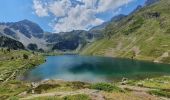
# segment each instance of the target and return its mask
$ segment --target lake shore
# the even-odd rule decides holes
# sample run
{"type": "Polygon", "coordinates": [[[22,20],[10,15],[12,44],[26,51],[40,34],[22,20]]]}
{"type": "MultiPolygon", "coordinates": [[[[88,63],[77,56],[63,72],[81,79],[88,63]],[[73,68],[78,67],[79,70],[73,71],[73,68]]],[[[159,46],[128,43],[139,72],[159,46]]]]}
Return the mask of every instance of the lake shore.
{"type": "Polygon", "coordinates": [[[65,100],[66,97],[69,100],[82,100],[115,100],[119,99],[124,100],[130,99],[141,100],[158,100],[163,98],[163,100],[168,100],[170,93],[169,94],[170,82],[170,77],[168,76],[164,76],[156,78],[152,78],[148,79],[148,78],[141,80],[129,80],[125,78],[119,81],[115,82],[109,82],[91,83],[75,81],[53,80],[47,80],[39,82],[27,82],[16,79],[16,77],[21,75],[30,69],[33,68],[38,65],[44,63],[45,59],[43,55],[38,53],[33,53],[26,51],[18,50],[20,51],[9,51],[11,52],[5,54],[1,51],[1,58],[3,58],[3,63],[0,64],[4,66],[2,67],[1,65],[1,75],[0,94],[0,98],[3,100],[9,99],[10,100],[18,100],[22,99],[33,100],[47,100],[51,99],[58,100],[65,100]],[[27,56],[24,60],[23,54],[24,54],[28,55],[28,59],[27,56]]]}
{"type": "Polygon", "coordinates": [[[81,96],[83,98],[81,100],[118,100],[127,100],[131,99],[138,100],[168,100],[170,96],[169,92],[170,84],[169,86],[170,80],[170,76],[163,76],[163,77],[147,79],[143,80],[126,80],[118,82],[104,83],[106,82],[96,83],[90,83],[75,81],[54,80],[49,80],[38,82],[31,82],[33,83],[28,82],[14,81],[10,81],[5,84],[1,84],[0,87],[1,93],[0,97],[5,100],[5,99],[26,100],[55,100],[66,100],[63,98],[71,98],[67,100],[80,100],[81,96]],[[2,94],[2,90],[4,90],[3,92],[2,94]]]}

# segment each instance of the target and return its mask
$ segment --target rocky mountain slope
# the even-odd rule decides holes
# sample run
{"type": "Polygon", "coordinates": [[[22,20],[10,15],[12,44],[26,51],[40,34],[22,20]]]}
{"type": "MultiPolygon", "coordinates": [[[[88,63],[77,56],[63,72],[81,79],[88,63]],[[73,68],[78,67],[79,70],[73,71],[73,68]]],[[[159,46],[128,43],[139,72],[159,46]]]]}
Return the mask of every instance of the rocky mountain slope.
{"type": "Polygon", "coordinates": [[[100,36],[100,34],[93,34],[90,32],[82,30],[77,30],[69,32],[53,33],[48,33],[43,31],[40,26],[35,23],[28,20],[23,20],[18,22],[4,23],[0,23],[0,35],[2,35],[10,38],[19,41],[24,44],[25,47],[29,49],[30,45],[33,44],[38,48],[36,49],[47,50],[49,51],[54,50],[64,51],[80,49],[86,44],[89,42],[93,41],[96,38],[100,36]]]}
{"type": "Polygon", "coordinates": [[[11,27],[13,30],[17,30],[21,33],[22,33],[27,37],[29,38],[34,37],[41,38],[43,35],[43,31],[40,27],[40,26],[35,23],[28,20],[24,20],[17,22],[5,23],[1,23],[1,25],[4,25],[8,27],[4,28],[10,30],[11,27]]]}
{"type": "MultiPolygon", "coordinates": [[[[24,46],[28,49],[33,48],[29,46],[33,44],[36,49],[36,50],[55,51],[53,50],[62,51],[75,51],[82,50],[83,47],[90,44],[90,43],[107,36],[108,36],[110,40],[113,34],[118,33],[118,30],[122,30],[124,34],[126,34],[133,33],[137,28],[141,27],[144,22],[144,15],[135,15],[137,14],[143,10],[148,8],[149,10],[149,6],[158,1],[160,0],[147,0],[145,4],[146,7],[142,9],[142,6],[138,6],[131,14],[130,16],[125,15],[121,14],[114,17],[109,21],[104,23],[101,25],[95,27],[88,31],[80,30],[75,30],[70,32],[52,33],[48,33],[43,31],[39,25],[35,23],[28,20],[24,20],[17,22],[4,23],[0,23],[0,35],[2,35],[13,39],[19,41],[24,44],[24,46]],[[129,24],[136,24],[136,26],[131,25],[129,24]],[[135,16],[143,16],[141,17],[135,18],[137,17],[135,16]],[[127,29],[125,28],[130,27],[132,28],[127,29]]],[[[150,15],[146,15],[145,17],[149,16],[150,17],[154,16],[154,14],[158,14],[159,17],[160,13],[157,13],[151,12],[150,15]]]]}
{"type": "Polygon", "coordinates": [[[170,11],[170,1],[168,0],[160,0],[159,2],[146,6],[138,11],[130,15],[118,22],[113,22],[106,27],[104,31],[105,35],[105,38],[95,42],[85,48],[81,53],[82,54],[107,56],[116,57],[123,57],[137,59],[144,60],[148,60],[158,62],[170,63],[170,11]]]}
{"type": "Polygon", "coordinates": [[[4,23],[0,23],[0,31],[1,35],[4,35],[5,36],[16,40],[19,41],[24,44],[25,47],[27,47],[30,43],[34,43],[38,45],[40,49],[41,48],[47,49],[46,48],[46,41],[42,39],[44,31],[39,27],[39,25],[28,20],[21,20],[23,21],[16,22],[4,23]]]}
{"type": "Polygon", "coordinates": [[[44,37],[47,43],[48,42],[50,44],[54,44],[54,47],[53,45],[52,50],[58,50],[67,51],[74,50],[82,48],[88,43],[94,41],[98,36],[87,31],[81,30],[73,30],[75,31],[61,33],[57,34],[48,34],[44,36],[44,37]]]}
{"type": "Polygon", "coordinates": [[[119,21],[124,18],[126,17],[126,15],[120,14],[116,16],[115,16],[109,21],[103,23],[103,24],[96,26],[89,30],[91,31],[102,30],[106,28],[106,26],[108,26],[111,22],[115,22],[119,21]]]}

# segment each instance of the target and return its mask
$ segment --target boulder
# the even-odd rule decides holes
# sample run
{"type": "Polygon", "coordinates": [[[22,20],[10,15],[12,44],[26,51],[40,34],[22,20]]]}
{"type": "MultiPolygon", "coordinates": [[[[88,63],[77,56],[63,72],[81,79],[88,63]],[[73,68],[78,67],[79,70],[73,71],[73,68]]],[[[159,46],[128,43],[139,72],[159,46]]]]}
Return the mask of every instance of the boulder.
{"type": "Polygon", "coordinates": [[[2,78],[0,78],[0,81],[4,81],[4,79],[2,78]]]}
{"type": "Polygon", "coordinates": [[[138,85],[136,86],[143,87],[144,86],[142,82],[140,82],[136,84],[138,85]]]}

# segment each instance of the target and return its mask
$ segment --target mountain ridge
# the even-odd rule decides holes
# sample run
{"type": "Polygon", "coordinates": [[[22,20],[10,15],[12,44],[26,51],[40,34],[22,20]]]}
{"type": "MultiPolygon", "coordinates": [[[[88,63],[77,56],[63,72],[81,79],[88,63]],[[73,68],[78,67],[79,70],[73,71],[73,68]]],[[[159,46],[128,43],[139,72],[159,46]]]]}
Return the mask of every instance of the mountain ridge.
{"type": "MultiPolygon", "coordinates": [[[[0,31],[1,35],[14,39],[23,43],[25,47],[28,47],[29,44],[33,44],[37,45],[38,49],[42,49],[46,51],[57,50],[62,51],[64,50],[60,48],[65,48],[64,51],[70,50],[71,46],[75,46],[74,50],[78,49],[79,47],[79,50],[83,48],[84,46],[89,44],[90,43],[102,38],[106,35],[110,34],[109,33],[109,31],[113,30],[111,28],[108,32],[107,26],[114,25],[112,24],[118,23],[122,20],[129,16],[130,15],[126,15],[120,14],[116,16],[115,16],[109,21],[102,24],[98,26],[93,27],[92,29],[88,31],[82,30],[74,30],[70,32],[51,33],[46,34],[42,28],[37,24],[31,21],[27,20],[27,19],[16,22],[0,23],[0,31]],[[105,29],[107,29],[107,33],[109,34],[102,34],[105,33],[105,29]],[[69,42],[75,42],[71,44],[69,42]],[[79,45],[74,45],[74,43],[77,44],[79,45]]],[[[145,6],[149,6],[158,1],[160,0],[147,0],[145,4],[145,6]]],[[[139,5],[131,14],[132,14],[138,11],[143,7],[139,5]]]]}
{"type": "Polygon", "coordinates": [[[155,3],[152,5],[146,6],[138,11],[130,15],[124,19],[117,23],[114,22],[107,26],[104,31],[105,36],[106,37],[102,39],[93,43],[85,48],[81,53],[83,55],[92,55],[116,57],[131,58],[129,59],[147,60],[157,62],[170,63],[170,34],[169,36],[170,30],[169,32],[170,20],[169,12],[170,6],[170,1],[168,0],[160,0],[159,3],[155,3]]]}
{"type": "MultiPolygon", "coordinates": [[[[55,50],[63,51],[62,47],[61,43],[64,43],[63,47],[65,47],[65,49],[64,51],[70,50],[70,47],[75,45],[74,44],[74,43],[70,46],[69,47],[70,43],[69,42],[74,42],[78,44],[75,48],[74,50],[79,49],[77,48],[84,46],[85,44],[83,43],[89,43],[87,42],[93,41],[94,37],[98,38],[96,37],[100,34],[97,35],[93,34],[90,32],[82,30],[74,30],[70,32],[51,33],[50,32],[48,33],[44,32],[39,25],[35,23],[28,20],[23,20],[18,22],[4,23],[0,23],[0,33],[5,36],[21,42],[23,43],[26,48],[31,44],[33,44],[37,45],[38,49],[42,49],[46,51],[50,51],[55,50]],[[56,45],[60,45],[60,46],[56,48],[56,45]],[[65,46],[66,44],[67,46],[65,46]]],[[[71,50],[73,50],[72,48],[71,50]]]]}

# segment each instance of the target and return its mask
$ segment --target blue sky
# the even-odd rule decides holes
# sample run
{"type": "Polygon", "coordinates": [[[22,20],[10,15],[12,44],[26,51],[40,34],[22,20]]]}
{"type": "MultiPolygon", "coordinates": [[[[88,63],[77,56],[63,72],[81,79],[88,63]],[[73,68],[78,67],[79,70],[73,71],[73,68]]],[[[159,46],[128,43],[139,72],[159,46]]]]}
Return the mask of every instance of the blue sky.
{"type": "Polygon", "coordinates": [[[98,0],[0,0],[0,22],[14,22],[19,21],[25,19],[27,19],[37,23],[46,31],[54,32],[69,31],[79,29],[88,29],[93,26],[101,24],[102,22],[110,20],[114,15],[122,13],[123,14],[127,14],[131,12],[135,8],[139,5],[143,5],[145,1],[146,0],[104,0],[106,1],[98,0]],[[91,5],[95,3],[95,5],[91,5]],[[102,3],[97,3],[100,2],[102,3]],[[64,3],[64,8],[63,6],[64,3]]]}

